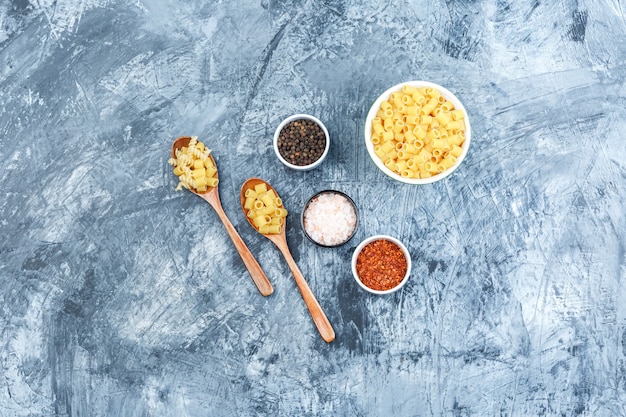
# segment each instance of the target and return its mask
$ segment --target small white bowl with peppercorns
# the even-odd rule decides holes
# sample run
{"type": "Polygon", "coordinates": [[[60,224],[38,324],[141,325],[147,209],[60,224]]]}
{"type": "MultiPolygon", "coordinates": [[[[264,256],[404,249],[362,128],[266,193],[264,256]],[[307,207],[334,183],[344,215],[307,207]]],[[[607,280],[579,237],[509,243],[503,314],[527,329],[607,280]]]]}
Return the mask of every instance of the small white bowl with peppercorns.
{"type": "Polygon", "coordinates": [[[387,235],[376,235],[363,240],[354,251],[351,264],[352,271],[355,281],[365,290],[371,293],[379,295],[389,294],[397,291],[405,285],[410,275],[411,269],[411,260],[410,253],[402,242],[395,238],[387,235]]]}
{"type": "Polygon", "coordinates": [[[300,171],[307,171],[316,167],[322,163],[328,153],[330,145],[329,134],[324,124],[317,118],[313,116],[305,114],[295,114],[283,120],[276,129],[273,139],[273,148],[279,160],[286,166],[292,169],[300,171]]]}

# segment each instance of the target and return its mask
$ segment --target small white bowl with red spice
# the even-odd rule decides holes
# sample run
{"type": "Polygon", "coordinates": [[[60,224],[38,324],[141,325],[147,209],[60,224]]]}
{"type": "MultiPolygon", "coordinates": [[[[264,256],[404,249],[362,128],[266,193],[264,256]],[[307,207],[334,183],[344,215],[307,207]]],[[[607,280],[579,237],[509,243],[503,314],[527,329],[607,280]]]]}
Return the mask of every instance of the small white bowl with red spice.
{"type": "Polygon", "coordinates": [[[363,240],[357,247],[353,253],[351,265],[353,276],[358,285],[368,292],[379,295],[389,294],[399,290],[405,285],[409,278],[411,270],[411,259],[409,251],[403,243],[394,237],[386,235],[376,235],[363,240]]]}
{"type": "Polygon", "coordinates": [[[320,165],[327,156],[330,146],[330,139],[328,131],[324,124],[317,118],[311,115],[305,114],[295,114],[284,119],[279,125],[275,131],[273,139],[273,147],[276,155],[282,164],[294,170],[301,171],[306,171],[311,170],[320,165]]]}

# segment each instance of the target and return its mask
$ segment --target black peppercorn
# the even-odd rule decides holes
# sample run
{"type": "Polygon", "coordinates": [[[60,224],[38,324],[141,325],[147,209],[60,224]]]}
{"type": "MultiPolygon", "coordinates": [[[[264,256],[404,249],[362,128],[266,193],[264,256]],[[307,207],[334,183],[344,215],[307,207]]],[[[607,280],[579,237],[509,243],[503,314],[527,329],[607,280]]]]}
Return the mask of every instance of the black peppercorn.
{"type": "Polygon", "coordinates": [[[288,123],[283,128],[279,134],[277,143],[280,154],[287,162],[297,166],[304,166],[312,164],[322,156],[326,146],[326,138],[323,130],[317,123],[311,120],[299,119],[288,123]]]}

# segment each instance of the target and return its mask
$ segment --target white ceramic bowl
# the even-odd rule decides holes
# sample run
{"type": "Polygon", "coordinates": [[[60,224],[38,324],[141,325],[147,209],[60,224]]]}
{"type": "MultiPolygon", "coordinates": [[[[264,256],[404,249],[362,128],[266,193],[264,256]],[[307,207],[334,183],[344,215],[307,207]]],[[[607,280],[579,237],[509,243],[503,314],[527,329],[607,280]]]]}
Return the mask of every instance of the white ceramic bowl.
{"type": "Polygon", "coordinates": [[[330,146],[330,138],[326,127],[320,120],[313,116],[305,114],[295,114],[283,120],[279,125],[275,131],[273,139],[273,147],[276,155],[281,162],[286,166],[292,169],[300,171],[308,171],[320,165],[327,156],[330,146]],[[320,158],[311,164],[303,166],[300,166],[292,164],[283,158],[278,148],[278,140],[280,133],[285,126],[289,123],[296,120],[301,120],[299,119],[311,120],[320,126],[324,133],[326,138],[326,145],[323,153],[320,158]]]}
{"type": "Polygon", "coordinates": [[[375,235],[363,240],[354,251],[352,256],[351,267],[353,276],[358,285],[365,290],[371,293],[380,295],[389,294],[397,291],[405,285],[409,278],[412,264],[410,254],[406,247],[402,242],[395,238],[387,235],[375,235]],[[401,282],[396,286],[388,290],[381,291],[370,288],[363,283],[359,277],[356,266],[358,255],[366,245],[377,240],[386,240],[395,243],[403,252],[407,262],[407,270],[405,275],[401,282]]]}
{"type": "Polygon", "coordinates": [[[391,87],[378,97],[370,109],[366,118],[364,129],[365,142],[369,154],[372,160],[379,169],[392,178],[398,181],[410,184],[429,184],[440,180],[448,176],[457,169],[464,159],[469,149],[471,138],[471,129],[469,117],[464,107],[458,98],[447,89],[437,84],[426,81],[408,81],[391,87]],[[372,127],[372,121],[379,109],[382,102],[388,99],[391,93],[396,91],[400,91],[406,84],[417,88],[426,87],[431,87],[440,91],[441,95],[454,104],[455,109],[461,109],[465,114],[465,140],[462,146],[462,153],[457,159],[456,164],[442,172],[431,177],[418,179],[414,178],[405,178],[386,167],[382,161],[374,152],[374,146],[371,141],[372,127]]]}

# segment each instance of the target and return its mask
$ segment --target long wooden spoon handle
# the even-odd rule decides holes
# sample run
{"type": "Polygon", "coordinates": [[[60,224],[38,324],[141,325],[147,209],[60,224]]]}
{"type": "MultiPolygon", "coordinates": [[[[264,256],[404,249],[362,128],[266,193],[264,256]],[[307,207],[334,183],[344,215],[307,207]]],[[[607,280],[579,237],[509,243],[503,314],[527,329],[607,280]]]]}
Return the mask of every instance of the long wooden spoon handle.
{"type": "Polygon", "coordinates": [[[268,296],[272,294],[274,290],[271,283],[259,264],[228,218],[224,211],[220,205],[214,205],[214,208],[220,218],[233,242],[245,265],[248,270],[251,277],[260,292],[263,296],[268,296]]]}
{"type": "Polygon", "coordinates": [[[307,283],[303,275],[298,267],[286,245],[277,245],[285,258],[308,309],[313,320],[323,340],[329,343],[335,339],[335,333],[332,326],[321,307],[307,283]]]}

